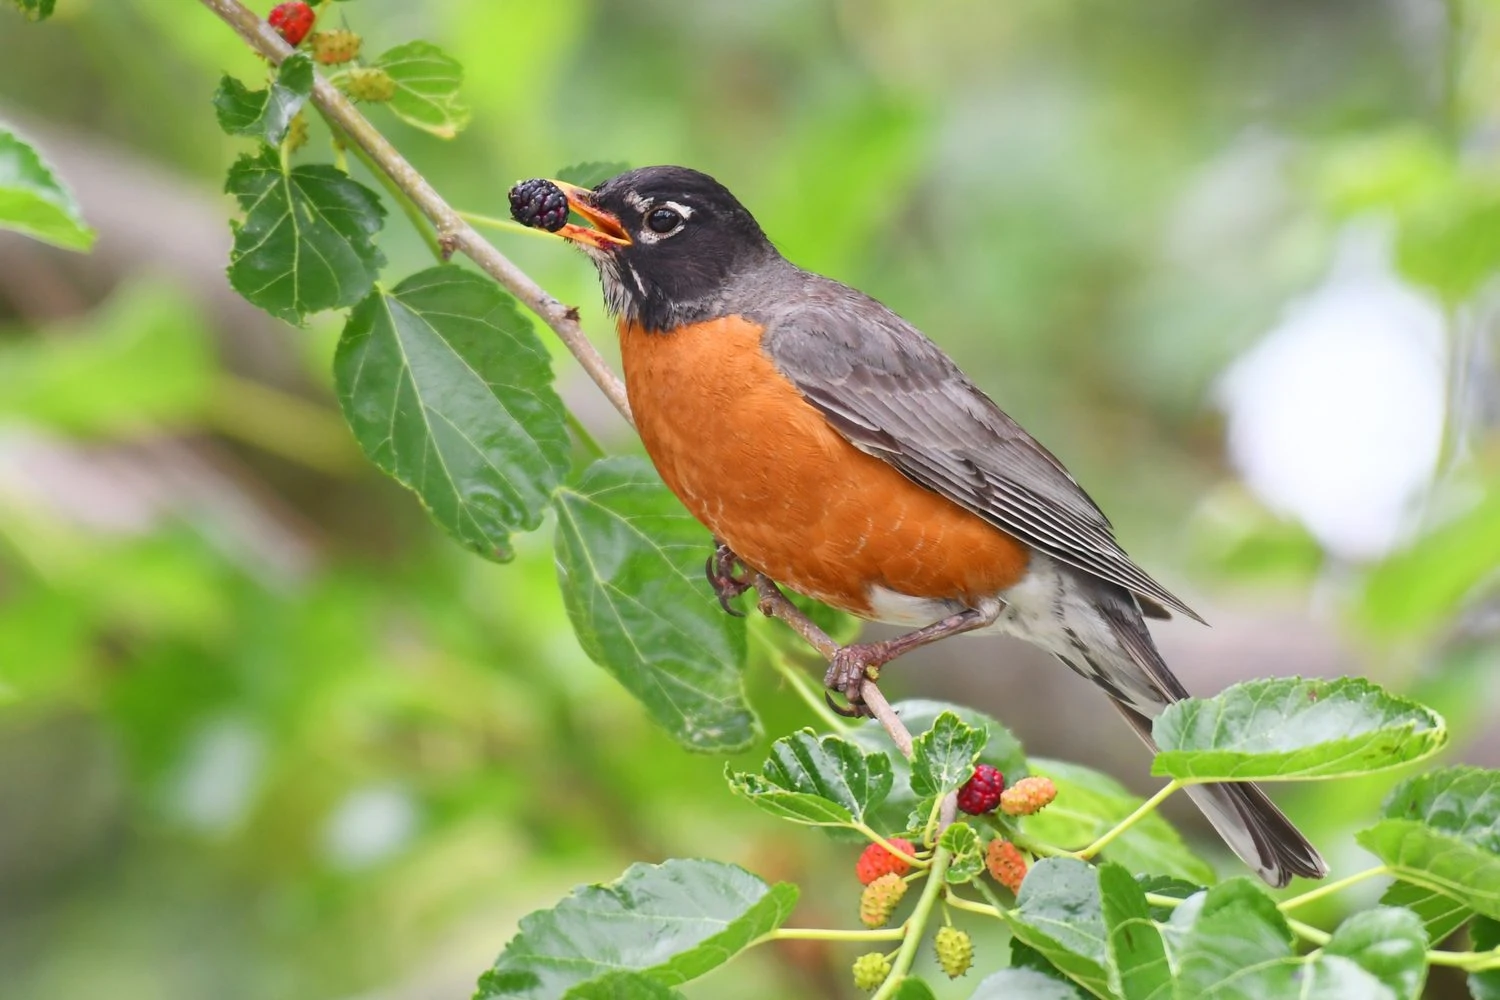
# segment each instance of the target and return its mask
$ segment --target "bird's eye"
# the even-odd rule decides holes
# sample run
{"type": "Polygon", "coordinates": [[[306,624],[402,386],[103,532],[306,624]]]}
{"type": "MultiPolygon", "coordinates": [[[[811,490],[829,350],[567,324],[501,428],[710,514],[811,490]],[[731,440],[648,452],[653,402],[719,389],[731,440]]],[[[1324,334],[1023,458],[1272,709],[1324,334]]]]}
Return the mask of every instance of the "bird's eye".
{"type": "Polygon", "coordinates": [[[647,215],[646,222],[647,227],[655,233],[664,235],[677,229],[683,222],[683,217],[679,212],[666,208],[658,208],[653,210],[647,215]]]}

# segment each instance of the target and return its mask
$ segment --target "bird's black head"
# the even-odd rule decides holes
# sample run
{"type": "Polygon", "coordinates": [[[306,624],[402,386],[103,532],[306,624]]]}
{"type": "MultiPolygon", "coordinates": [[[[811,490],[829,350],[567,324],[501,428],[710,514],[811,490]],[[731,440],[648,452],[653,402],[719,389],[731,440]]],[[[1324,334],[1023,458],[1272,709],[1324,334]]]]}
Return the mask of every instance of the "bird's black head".
{"type": "Polygon", "coordinates": [[[598,267],[608,308],[614,313],[649,330],[664,330],[719,315],[732,281],[780,258],[753,217],[726,188],[704,173],[677,166],[653,166],[630,171],[603,182],[591,191],[561,184],[571,208],[594,226],[565,225],[558,233],[585,249],[598,267]]]}

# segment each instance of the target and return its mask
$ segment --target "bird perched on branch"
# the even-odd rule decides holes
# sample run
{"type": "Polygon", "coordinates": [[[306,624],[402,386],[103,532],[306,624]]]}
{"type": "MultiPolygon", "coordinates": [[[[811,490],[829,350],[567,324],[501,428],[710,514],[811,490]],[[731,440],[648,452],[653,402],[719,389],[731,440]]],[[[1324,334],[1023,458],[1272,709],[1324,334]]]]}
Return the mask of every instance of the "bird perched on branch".
{"type": "MultiPolygon", "coordinates": [[[[590,190],[556,182],[527,192],[542,225],[583,248],[598,268],[606,304],[618,323],[626,387],[642,441],[666,484],[721,542],[709,570],[722,598],[744,589],[739,564],[853,615],[913,629],[891,640],[851,645],[836,655],[824,682],[856,708],[867,672],[918,646],[958,633],[1005,633],[1034,643],[1101,688],[1148,746],[1153,717],[1188,693],[1161,659],[1143,617],[1199,616],[1136,565],[1117,544],[1109,521],[1058,460],[1009,417],[933,342],[881,303],[836,281],[800,269],[780,255],[739,200],[712,178],[687,168],[660,165],[626,172],[590,190]],[[568,222],[557,193],[587,225],[568,222]]],[[[1272,885],[1327,873],[1319,853],[1255,785],[1237,783],[1189,786],[1189,793],[1230,847],[1272,885]]]]}

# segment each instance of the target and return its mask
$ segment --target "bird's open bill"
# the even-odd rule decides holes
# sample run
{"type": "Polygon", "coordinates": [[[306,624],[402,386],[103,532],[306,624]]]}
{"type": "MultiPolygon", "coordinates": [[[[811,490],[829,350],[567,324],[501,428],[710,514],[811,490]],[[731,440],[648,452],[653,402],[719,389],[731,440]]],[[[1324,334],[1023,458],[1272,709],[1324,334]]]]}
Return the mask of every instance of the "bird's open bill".
{"type": "Polygon", "coordinates": [[[570,209],[591,223],[594,229],[568,222],[556,234],[577,243],[588,245],[604,250],[632,244],[630,237],[615,216],[594,206],[592,193],[589,189],[561,181],[552,180],[554,184],[561,190],[566,198],[570,209]]]}

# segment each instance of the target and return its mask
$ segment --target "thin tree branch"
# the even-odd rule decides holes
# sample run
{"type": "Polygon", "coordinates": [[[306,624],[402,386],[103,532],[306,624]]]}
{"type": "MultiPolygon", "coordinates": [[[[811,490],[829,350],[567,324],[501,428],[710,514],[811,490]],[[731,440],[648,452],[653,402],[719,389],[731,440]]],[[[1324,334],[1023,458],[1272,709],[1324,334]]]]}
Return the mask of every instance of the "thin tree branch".
{"type": "MultiPolygon", "coordinates": [[[[433,224],[443,246],[466,256],[537,315],[558,336],[592,380],[627,421],[634,423],[623,383],[609,367],[576,320],[575,311],[553,297],[472,228],[362,114],[355,105],[320,73],[315,74],[311,101],[363,151],[369,162],[433,224]]],[[[201,0],[202,4],[232,28],[253,49],[277,66],[295,52],[267,23],[238,0],[201,0]]],[[[755,581],[762,612],[784,621],[828,661],[841,647],[793,605],[768,578],[758,574],[755,581]]],[[[863,682],[862,699],[905,757],[912,753],[912,736],[873,681],[863,682]]],[[[951,822],[952,809],[943,810],[951,822]]]]}
{"type": "MultiPolygon", "coordinates": [[[[633,423],[624,386],[592,344],[569,308],[554,298],[474,230],[400,153],[379,133],[346,96],[318,72],[313,83],[312,102],[356,143],[391,181],[403,191],[434,226],[445,246],[465,255],[542,319],[557,335],[621,415],[633,423]]],[[[234,29],[252,48],[277,66],[294,51],[268,24],[238,0],[201,0],[203,5],[234,29]]]]}

